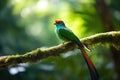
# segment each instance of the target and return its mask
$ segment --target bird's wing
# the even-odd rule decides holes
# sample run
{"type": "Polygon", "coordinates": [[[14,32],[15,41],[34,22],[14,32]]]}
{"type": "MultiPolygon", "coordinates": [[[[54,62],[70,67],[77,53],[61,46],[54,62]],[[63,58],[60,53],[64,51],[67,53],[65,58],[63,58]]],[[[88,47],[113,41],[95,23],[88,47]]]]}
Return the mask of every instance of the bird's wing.
{"type": "Polygon", "coordinates": [[[65,39],[69,41],[72,41],[76,43],[79,47],[80,48],[85,47],[83,45],[77,37],[73,32],[66,28],[63,28],[59,29],[59,34],[65,39]]]}
{"type": "Polygon", "coordinates": [[[78,39],[74,34],[73,32],[66,28],[62,28],[60,29],[59,30],[59,34],[63,37],[68,40],[73,41],[77,39],[78,39]]]}

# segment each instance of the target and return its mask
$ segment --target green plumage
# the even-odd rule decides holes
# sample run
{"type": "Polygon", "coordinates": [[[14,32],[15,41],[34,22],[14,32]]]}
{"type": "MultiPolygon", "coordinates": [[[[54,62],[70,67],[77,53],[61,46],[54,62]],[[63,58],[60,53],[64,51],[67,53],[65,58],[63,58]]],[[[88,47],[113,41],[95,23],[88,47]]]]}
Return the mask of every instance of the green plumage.
{"type": "Polygon", "coordinates": [[[63,40],[64,41],[72,41],[79,45],[79,48],[82,48],[83,46],[83,45],[73,32],[66,27],[64,23],[59,23],[59,25],[56,24],[56,32],[59,38],[63,40]]]}

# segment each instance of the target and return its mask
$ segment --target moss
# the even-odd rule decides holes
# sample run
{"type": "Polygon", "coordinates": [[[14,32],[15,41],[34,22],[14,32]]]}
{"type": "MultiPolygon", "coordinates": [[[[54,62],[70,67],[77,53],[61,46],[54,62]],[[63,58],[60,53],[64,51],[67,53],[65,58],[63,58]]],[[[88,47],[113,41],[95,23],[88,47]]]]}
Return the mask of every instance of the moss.
{"type": "MultiPolygon", "coordinates": [[[[62,53],[64,53],[68,51],[70,51],[76,48],[78,48],[76,44],[73,42],[66,42],[66,43],[58,45],[53,47],[47,48],[43,50],[42,50],[39,48],[37,48],[37,49],[30,52],[28,52],[22,55],[17,54],[17,55],[1,56],[0,59],[0,67],[4,67],[15,64],[22,63],[31,62],[29,63],[33,62],[37,62],[37,61],[50,56],[58,56],[62,53]]],[[[100,44],[104,45],[102,44],[107,45],[105,44],[110,45],[111,45],[117,49],[120,49],[120,31],[111,31],[113,32],[102,33],[96,34],[92,36],[84,38],[85,39],[81,39],[81,42],[85,44],[86,45],[95,46],[97,44],[102,45],[100,44]]]]}

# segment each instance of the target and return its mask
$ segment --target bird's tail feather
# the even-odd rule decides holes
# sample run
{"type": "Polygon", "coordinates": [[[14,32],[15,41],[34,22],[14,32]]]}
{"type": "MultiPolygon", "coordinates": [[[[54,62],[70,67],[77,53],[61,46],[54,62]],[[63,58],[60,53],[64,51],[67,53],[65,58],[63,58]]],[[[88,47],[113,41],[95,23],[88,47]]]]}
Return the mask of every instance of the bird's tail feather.
{"type": "Polygon", "coordinates": [[[81,48],[81,51],[84,57],[86,62],[89,69],[89,70],[91,77],[92,80],[98,80],[99,78],[98,72],[97,71],[95,67],[89,57],[84,49],[85,48],[81,48]]]}
{"type": "Polygon", "coordinates": [[[84,48],[88,51],[91,51],[89,48],[84,45],[83,44],[84,48]]]}

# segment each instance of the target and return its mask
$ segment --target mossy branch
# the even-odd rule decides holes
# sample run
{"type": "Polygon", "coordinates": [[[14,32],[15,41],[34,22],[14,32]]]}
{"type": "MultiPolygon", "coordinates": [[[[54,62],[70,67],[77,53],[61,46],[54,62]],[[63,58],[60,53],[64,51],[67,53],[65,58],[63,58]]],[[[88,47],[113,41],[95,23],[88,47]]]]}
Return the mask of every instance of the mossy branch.
{"type": "MultiPolygon", "coordinates": [[[[44,49],[44,50],[39,48],[30,52],[28,52],[22,55],[12,55],[4,56],[0,56],[0,68],[8,67],[8,66],[21,63],[32,62],[36,62],[44,58],[46,58],[50,56],[57,56],[62,53],[64,53],[68,51],[70,51],[78,47],[77,46],[75,43],[71,42],[67,42],[63,44],[62,44],[52,47],[44,49]]],[[[117,49],[120,49],[120,31],[113,31],[111,32],[101,33],[81,39],[81,42],[86,45],[94,45],[99,43],[104,44],[108,44],[113,46],[117,49]]]]}

